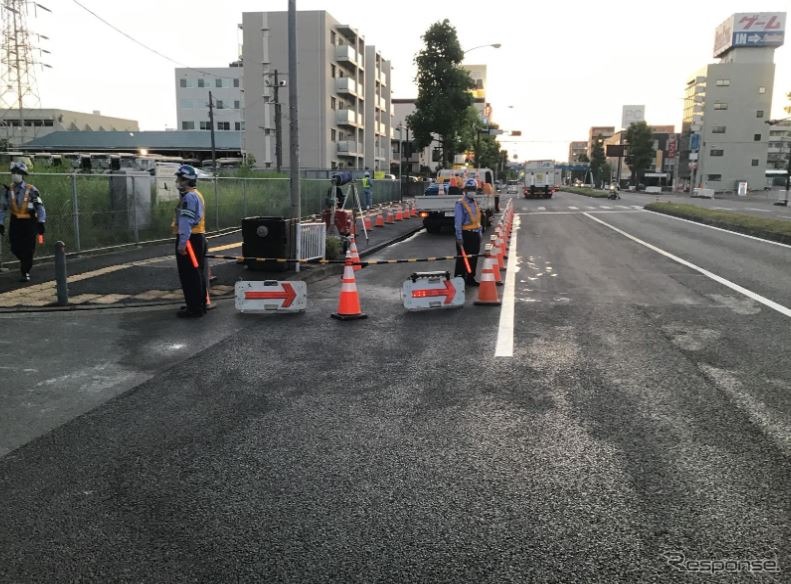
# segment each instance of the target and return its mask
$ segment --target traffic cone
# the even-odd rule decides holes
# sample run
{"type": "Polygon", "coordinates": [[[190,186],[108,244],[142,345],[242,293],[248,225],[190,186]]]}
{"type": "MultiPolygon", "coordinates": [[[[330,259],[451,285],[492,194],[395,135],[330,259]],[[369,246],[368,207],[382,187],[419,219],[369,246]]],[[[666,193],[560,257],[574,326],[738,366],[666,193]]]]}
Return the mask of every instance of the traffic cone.
{"type": "Polygon", "coordinates": [[[379,228],[380,227],[385,227],[384,219],[381,211],[380,209],[377,213],[375,223],[375,227],[379,228]]]}
{"type": "MultiPolygon", "coordinates": [[[[496,236],[492,235],[490,238],[491,244],[485,246],[486,253],[488,253],[493,256],[497,256],[498,250],[496,243],[496,236]]],[[[499,267],[496,261],[492,263],[493,271],[494,276],[496,285],[500,286],[503,285],[503,282],[499,267]]]]}
{"type": "Polygon", "coordinates": [[[385,210],[386,215],[385,220],[386,225],[387,224],[393,224],[395,223],[394,219],[394,215],[391,208],[389,208],[385,210]]]}
{"type": "Polygon", "coordinates": [[[395,221],[403,221],[404,217],[402,209],[399,205],[396,209],[395,221]]]}
{"type": "Polygon", "coordinates": [[[480,278],[480,285],[478,288],[478,297],[473,303],[477,305],[500,305],[501,302],[498,296],[493,269],[493,261],[495,261],[487,252],[485,257],[484,266],[480,278]]]}
{"type": "Polygon", "coordinates": [[[372,229],[372,223],[371,219],[370,214],[365,214],[363,220],[364,227],[366,231],[371,231],[372,229]]]}
{"type": "MultiPolygon", "coordinates": [[[[356,244],[355,236],[352,236],[351,239],[350,247],[349,251],[352,262],[359,262],[360,258],[356,244]]],[[[354,263],[353,268],[354,272],[362,269],[362,266],[354,263]]]]}
{"type": "Polygon", "coordinates": [[[357,290],[354,272],[349,251],[347,251],[346,260],[343,275],[342,283],[337,312],[332,314],[331,317],[336,319],[343,320],[364,319],[368,316],[361,311],[359,296],[357,290]]]}

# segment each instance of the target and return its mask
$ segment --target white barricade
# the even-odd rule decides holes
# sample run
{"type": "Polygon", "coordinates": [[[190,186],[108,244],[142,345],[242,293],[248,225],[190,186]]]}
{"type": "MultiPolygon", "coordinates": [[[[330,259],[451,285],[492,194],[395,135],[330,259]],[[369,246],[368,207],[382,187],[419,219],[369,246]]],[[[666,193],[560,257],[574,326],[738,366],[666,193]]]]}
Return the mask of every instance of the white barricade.
{"type": "Polygon", "coordinates": [[[307,284],[303,281],[284,281],[266,280],[264,281],[238,281],[235,285],[235,301],[236,309],[243,313],[292,312],[301,312],[305,310],[307,302],[307,284]]]}
{"type": "Polygon", "coordinates": [[[326,224],[323,222],[316,222],[312,223],[298,223],[298,235],[300,243],[299,260],[305,260],[320,259],[325,257],[326,245],[326,224]]]}
{"type": "Polygon", "coordinates": [[[450,278],[448,272],[415,272],[402,285],[401,296],[405,309],[409,311],[419,311],[448,308],[459,308],[465,305],[465,286],[464,279],[460,277],[450,278]]]}

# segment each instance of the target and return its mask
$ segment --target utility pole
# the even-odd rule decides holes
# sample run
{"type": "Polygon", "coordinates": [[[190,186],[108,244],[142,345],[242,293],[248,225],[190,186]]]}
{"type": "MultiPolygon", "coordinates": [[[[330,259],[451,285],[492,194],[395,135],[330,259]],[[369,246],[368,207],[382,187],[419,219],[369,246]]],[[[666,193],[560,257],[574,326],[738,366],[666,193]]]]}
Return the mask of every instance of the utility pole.
{"type": "Polygon", "coordinates": [[[216,160],[215,135],[214,123],[213,110],[213,100],[212,93],[213,92],[209,91],[209,117],[210,131],[211,141],[212,163],[213,174],[216,176],[217,171],[216,160]]]}
{"type": "Polygon", "coordinates": [[[280,83],[277,69],[275,69],[273,77],[274,79],[274,96],[275,118],[276,158],[276,169],[277,173],[281,173],[282,163],[282,133],[281,110],[281,105],[279,99],[279,91],[280,83]]]}
{"type": "MultiPolygon", "coordinates": [[[[299,166],[298,104],[297,83],[297,47],[296,26],[297,22],[296,7],[296,0],[288,0],[288,61],[289,95],[290,152],[290,184],[291,216],[298,221],[301,215],[300,183],[299,176],[300,171],[299,166]]],[[[297,238],[296,245],[298,255],[300,252],[300,242],[297,238]]]]}

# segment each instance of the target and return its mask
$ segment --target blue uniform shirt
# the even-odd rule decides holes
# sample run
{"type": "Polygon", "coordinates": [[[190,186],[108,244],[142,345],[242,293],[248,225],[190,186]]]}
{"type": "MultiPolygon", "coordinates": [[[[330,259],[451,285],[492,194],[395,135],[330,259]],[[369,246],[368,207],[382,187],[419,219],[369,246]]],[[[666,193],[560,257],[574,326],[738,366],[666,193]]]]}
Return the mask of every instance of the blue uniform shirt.
{"type": "MultiPolygon", "coordinates": [[[[10,210],[10,197],[15,195],[17,206],[21,206],[24,199],[24,194],[28,184],[23,181],[17,185],[13,185],[10,190],[4,190],[3,196],[0,196],[0,224],[4,223],[6,213],[10,210]]],[[[41,223],[45,223],[46,219],[46,211],[40,196],[38,189],[34,186],[30,184],[30,191],[28,203],[28,210],[33,210],[36,220],[41,223]]]]}
{"type": "Polygon", "coordinates": [[[180,249],[186,248],[186,244],[190,236],[192,228],[200,223],[204,213],[204,207],[195,190],[189,190],[181,199],[177,214],[178,240],[178,245],[180,249]]]}
{"type": "MultiPolygon", "coordinates": [[[[455,205],[454,223],[456,239],[458,240],[462,240],[462,225],[472,222],[472,218],[471,218],[462,204],[461,201],[457,201],[455,205]]],[[[473,199],[471,200],[464,195],[464,196],[471,211],[475,214],[478,203],[473,199]]],[[[480,233],[480,230],[475,231],[480,233]]]]}

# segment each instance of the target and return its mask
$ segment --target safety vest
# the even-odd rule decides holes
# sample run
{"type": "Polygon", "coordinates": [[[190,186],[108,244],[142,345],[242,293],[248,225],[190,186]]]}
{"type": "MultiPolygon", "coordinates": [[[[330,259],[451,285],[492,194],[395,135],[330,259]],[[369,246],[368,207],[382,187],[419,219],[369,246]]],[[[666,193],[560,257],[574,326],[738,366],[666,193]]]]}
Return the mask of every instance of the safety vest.
{"type": "Polygon", "coordinates": [[[466,211],[470,222],[463,224],[462,229],[466,231],[479,230],[481,227],[481,216],[480,209],[476,203],[476,211],[474,217],[471,209],[463,196],[459,201],[462,205],[466,211]]]}
{"type": "MultiPolygon", "coordinates": [[[[191,234],[202,234],[206,232],[205,225],[206,208],[203,196],[196,188],[191,191],[195,193],[200,201],[203,208],[203,213],[198,223],[191,228],[191,234]]],[[[175,210],[173,222],[171,224],[171,229],[173,234],[178,234],[178,221],[179,211],[181,207],[181,199],[175,210]]]]}
{"type": "Polygon", "coordinates": [[[363,188],[367,188],[366,189],[371,187],[371,182],[369,177],[363,177],[362,182],[362,183],[363,188]]]}
{"type": "Polygon", "coordinates": [[[17,199],[15,189],[11,189],[9,192],[9,209],[13,217],[20,219],[32,219],[31,210],[29,209],[30,201],[30,194],[33,188],[31,184],[26,184],[23,199],[21,205],[17,206],[17,199]]]}

